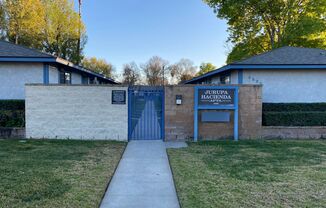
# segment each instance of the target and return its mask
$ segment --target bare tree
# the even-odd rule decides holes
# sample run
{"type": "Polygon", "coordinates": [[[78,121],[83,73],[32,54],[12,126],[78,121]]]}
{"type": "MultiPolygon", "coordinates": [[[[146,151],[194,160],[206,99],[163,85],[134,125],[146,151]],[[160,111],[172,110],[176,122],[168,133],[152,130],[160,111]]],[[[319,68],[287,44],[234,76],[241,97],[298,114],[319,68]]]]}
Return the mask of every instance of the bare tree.
{"type": "Polygon", "coordinates": [[[140,81],[140,74],[139,69],[136,63],[134,62],[130,62],[132,63],[126,64],[123,67],[123,80],[122,82],[123,84],[132,85],[138,84],[140,81]]]}
{"type": "Polygon", "coordinates": [[[147,84],[153,86],[160,85],[164,85],[168,84],[168,76],[167,78],[169,68],[168,65],[168,61],[165,60],[157,56],[155,56],[151,58],[150,59],[146,64],[141,65],[141,67],[145,75],[147,84]]]}
{"type": "Polygon", "coordinates": [[[171,82],[171,83],[176,84],[180,83],[193,78],[196,74],[197,70],[197,68],[191,60],[187,59],[181,59],[180,61],[170,66],[171,82]]]}

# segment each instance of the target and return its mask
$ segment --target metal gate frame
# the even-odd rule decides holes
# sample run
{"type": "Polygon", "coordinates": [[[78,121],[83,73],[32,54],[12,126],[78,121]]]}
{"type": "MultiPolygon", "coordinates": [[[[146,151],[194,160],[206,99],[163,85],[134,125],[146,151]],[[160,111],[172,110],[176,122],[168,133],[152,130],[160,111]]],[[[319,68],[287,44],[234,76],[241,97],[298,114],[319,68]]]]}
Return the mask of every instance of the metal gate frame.
{"type": "Polygon", "coordinates": [[[161,89],[157,91],[160,91],[162,98],[162,105],[161,112],[162,122],[161,127],[162,125],[161,132],[161,136],[160,140],[165,141],[165,90],[164,86],[130,86],[128,89],[128,141],[131,141],[132,129],[132,95],[133,91],[144,91],[156,88],[161,88],[161,89]]]}

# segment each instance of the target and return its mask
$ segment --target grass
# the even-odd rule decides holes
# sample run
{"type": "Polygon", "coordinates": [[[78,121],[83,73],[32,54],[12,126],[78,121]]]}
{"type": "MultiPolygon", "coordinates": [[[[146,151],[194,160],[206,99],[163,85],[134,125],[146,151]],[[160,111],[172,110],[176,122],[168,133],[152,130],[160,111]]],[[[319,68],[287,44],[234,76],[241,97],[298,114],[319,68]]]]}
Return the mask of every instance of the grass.
{"type": "Polygon", "coordinates": [[[34,140],[23,141],[15,140],[0,140],[0,207],[98,207],[106,188],[107,184],[112,176],[123,152],[125,147],[125,143],[102,141],[76,141],[42,140],[38,141],[34,140]]]}
{"type": "Polygon", "coordinates": [[[168,153],[180,202],[182,207],[267,207],[326,207],[326,140],[310,141],[289,141],[275,140],[273,141],[241,141],[237,143],[233,142],[212,142],[190,143],[188,148],[178,149],[169,149],[168,153]]]}

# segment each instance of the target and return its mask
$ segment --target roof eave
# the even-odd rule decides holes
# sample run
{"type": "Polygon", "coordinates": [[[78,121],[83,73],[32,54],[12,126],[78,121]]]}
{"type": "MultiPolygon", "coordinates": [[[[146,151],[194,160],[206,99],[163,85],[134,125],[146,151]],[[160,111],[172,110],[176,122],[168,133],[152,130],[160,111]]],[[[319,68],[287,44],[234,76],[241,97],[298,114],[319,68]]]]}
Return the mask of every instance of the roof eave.
{"type": "Polygon", "coordinates": [[[110,78],[104,76],[95,72],[93,72],[89,70],[88,70],[83,67],[73,64],[73,63],[66,60],[60,58],[56,58],[56,63],[57,63],[74,68],[82,72],[93,75],[93,76],[103,79],[112,83],[113,84],[119,84],[119,83],[110,78]]]}
{"type": "Polygon", "coordinates": [[[43,63],[49,63],[57,61],[55,57],[46,57],[42,58],[38,57],[0,57],[0,62],[26,62],[43,63]]]}
{"type": "Polygon", "coordinates": [[[207,73],[198,77],[196,77],[192,79],[185,82],[183,83],[188,84],[189,84],[195,81],[198,81],[203,79],[229,70],[248,69],[326,69],[326,64],[229,64],[213,71],[207,73]]]}

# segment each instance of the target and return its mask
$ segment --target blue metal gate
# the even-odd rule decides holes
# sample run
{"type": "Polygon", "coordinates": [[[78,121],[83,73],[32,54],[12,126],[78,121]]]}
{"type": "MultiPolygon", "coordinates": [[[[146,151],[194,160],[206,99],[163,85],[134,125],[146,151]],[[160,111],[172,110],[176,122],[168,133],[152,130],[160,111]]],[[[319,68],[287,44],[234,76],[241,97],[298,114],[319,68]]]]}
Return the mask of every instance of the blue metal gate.
{"type": "Polygon", "coordinates": [[[164,87],[137,86],[129,88],[129,103],[128,114],[129,123],[128,128],[129,140],[162,140],[164,137],[164,87]]]}

